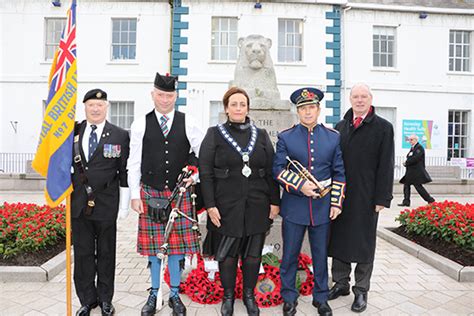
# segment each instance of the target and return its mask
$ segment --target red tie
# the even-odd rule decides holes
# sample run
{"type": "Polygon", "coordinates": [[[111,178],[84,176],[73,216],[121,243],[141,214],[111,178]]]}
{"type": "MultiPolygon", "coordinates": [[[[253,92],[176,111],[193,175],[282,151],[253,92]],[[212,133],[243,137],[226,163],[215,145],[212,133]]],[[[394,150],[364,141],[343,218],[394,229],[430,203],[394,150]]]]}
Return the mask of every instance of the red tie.
{"type": "Polygon", "coordinates": [[[362,117],[359,117],[355,118],[353,123],[354,127],[354,128],[358,128],[358,127],[361,123],[363,119],[362,117]]]}

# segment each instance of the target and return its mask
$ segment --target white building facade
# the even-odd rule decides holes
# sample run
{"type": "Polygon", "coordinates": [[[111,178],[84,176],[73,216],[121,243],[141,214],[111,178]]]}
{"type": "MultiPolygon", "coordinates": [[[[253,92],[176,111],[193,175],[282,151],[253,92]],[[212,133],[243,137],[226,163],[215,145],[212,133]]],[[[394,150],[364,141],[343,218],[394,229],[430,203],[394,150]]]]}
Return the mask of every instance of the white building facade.
{"type": "MultiPolygon", "coordinates": [[[[474,141],[472,135],[474,128],[474,3],[466,0],[463,6],[449,1],[413,1],[412,5],[400,5],[395,1],[223,1],[174,1],[174,9],[165,1],[103,1],[81,0],[77,7],[78,94],[77,119],[84,119],[81,101],[85,92],[93,88],[101,88],[108,92],[110,103],[109,120],[125,128],[136,118],[152,110],[151,92],[155,72],[176,74],[180,76],[179,108],[192,116],[205,128],[216,123],[222,110],[221,99],[233,77],[238,52],[237,39],[255,33],[273,40],[270,52],[282,98],[286,100],[294,89],[303,86],[317,86],[326,92],[321,121],[330,125],[339,120],[350,106],[349,97],[350,87],[357,82],[366,82],[372,89],[376,109],[394,124],[396,155],[402,157],[408,151],[405,137],[412,133],[418,134],[427,148],[427,156],[448,159],[452,157],[474,158],[474,141]]],[[[31,153],[35,151],[42,120],[53,51],[59,40],[61,29],[70,1],[56,1],[56,7],[49,1],[18,0],[0,2],[0,161],[3,153],[31,153]]]]}

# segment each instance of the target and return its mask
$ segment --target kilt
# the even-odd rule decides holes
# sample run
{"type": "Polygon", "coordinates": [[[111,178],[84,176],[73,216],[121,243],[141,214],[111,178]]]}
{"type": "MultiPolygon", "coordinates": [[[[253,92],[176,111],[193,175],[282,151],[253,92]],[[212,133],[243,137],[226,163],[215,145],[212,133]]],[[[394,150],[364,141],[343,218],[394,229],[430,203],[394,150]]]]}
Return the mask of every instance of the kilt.
{"type": "MultiPolygon", "coordinates": [[[[158,254],[160,246],[163,244],[166,224],[156,223],[152,222],[148,215],[148,205],[147,201],[151,198],[167,198],[171,195],[171,191],[167,189],[159,191],[142,183],[141,188],[141,199],[143,203],[144,213],[139,215],[137,246],[137,251],[142,255],[150,256],[158,254]]],[[[168,255],[181,254],[190,254],[199,253],[200,247],[197,231],[192,230],[192,222],[185,218],[178,215],[174,223],[168,242],[168,255]]],[[[183,200],[181,204],[180,211],[192,218],[192,206],[189,192],[186,190],[183,200]]],[[[172,204],[173,208],[175,205],[175,200],[172,204]]]]}

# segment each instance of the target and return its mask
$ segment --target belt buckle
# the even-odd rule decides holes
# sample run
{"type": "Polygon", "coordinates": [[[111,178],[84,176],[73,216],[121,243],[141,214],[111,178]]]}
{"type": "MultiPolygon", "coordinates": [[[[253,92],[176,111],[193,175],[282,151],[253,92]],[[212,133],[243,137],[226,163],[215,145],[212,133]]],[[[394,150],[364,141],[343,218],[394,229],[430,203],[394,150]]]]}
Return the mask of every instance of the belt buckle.
{"type": "Polygon", "coordinates": [[[88,200],[87,205],[92,208],[95,206],[95,202],[92,200],[88,200]]]}
{"type": "Polygon", "coordinates": [[[81,160],[81,156],[80,155],[76,155],[75,157],[74,155],[74,161],[75,163],[79,163],[81,160]]]}

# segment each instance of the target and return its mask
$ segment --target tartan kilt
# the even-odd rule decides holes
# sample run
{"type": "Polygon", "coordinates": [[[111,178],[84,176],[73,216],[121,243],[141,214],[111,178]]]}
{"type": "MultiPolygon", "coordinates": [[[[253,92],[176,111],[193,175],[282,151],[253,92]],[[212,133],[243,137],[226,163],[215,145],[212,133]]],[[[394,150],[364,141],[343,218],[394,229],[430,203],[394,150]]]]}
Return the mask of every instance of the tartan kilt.
{"type": "MultiPolygon", "coordinates": [[[[163,244],[166,224],[156,223],[152,222],[148,215],[148,200],[151,198],[167,198],[171,196],[171,192],[168,188],[162,191],[159,191],[142,183],[141,188],[141,199],[143,203],[144,213],[139,215],[137,246],[137,250],[141,255],[152,256],[157,254],[161,245],[163,244]]],[[[168,242],[168,255],[181,254],[190,254],[199,253],[200,249],[200,245],[197,231],[192,230],[192,222],[185,218],[178,215],[174,223],[168,242]]],[[[180,211],[192,218],[192,205],[190,195],[186,190],[181,206],[180,211]]],[[[175,205],[176,199],[172,204],[173,208],[175,205]]]]}

